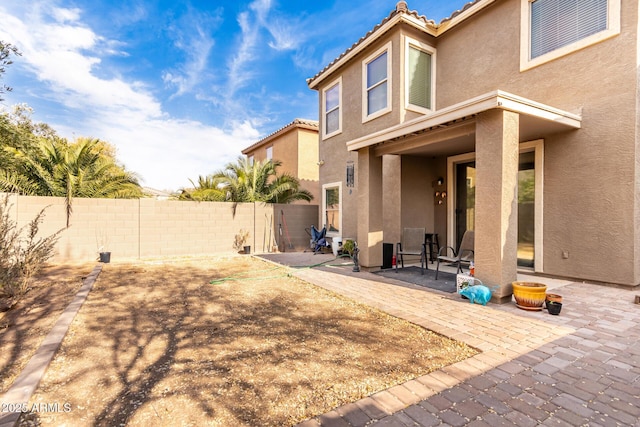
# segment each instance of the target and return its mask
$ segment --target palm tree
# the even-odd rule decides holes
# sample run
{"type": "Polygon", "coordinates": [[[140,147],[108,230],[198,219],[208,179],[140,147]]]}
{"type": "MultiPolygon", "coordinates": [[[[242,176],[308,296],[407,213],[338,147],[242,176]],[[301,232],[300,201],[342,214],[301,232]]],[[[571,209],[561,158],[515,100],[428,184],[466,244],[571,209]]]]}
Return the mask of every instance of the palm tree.
{"type": "Polygon", "coordinates": [[[227,192],[223,190],[218,181],[211,175],[207,176],[199,176],[197,184],[190,180],[190,181],[194,187],[193,189],[182,189],[178,199],[182,200],[203,201],[226,201],[227,192]]]}
{"type": "Polygon", "coordinates": [[[105,149],[105,144],[96,139],[78,138],[75,143],[69,144],[63,139],[45,139],[41,138],[36,150],[24,152],[11,147],[5,147],[6,151],[12,155],[18,167],[16,171],[0,171],[0,189],[32,195],[64,197],[68,228],[72,209],[72,201],[73,197],[96,198],[140,198],[143,194],[137,176],[121,167],[105,149]]]}
{"type": "Polygon", "coordinates": [[[227,201],[238,203],[249,202],[278,203],[286,204],[298,200],[312,201],[313,197],[307,190],[301,189],[298,179],[287,173],[277,175],[277,168],[281,166],[281,161],[266,160],[261,162],[250,162],[246,157],[239,157],[236,162],[227,164],[224,169],[206,177],[199,177],[197,186],[192,190],[184,190],[180,198],[190,200],[227,201]]]}

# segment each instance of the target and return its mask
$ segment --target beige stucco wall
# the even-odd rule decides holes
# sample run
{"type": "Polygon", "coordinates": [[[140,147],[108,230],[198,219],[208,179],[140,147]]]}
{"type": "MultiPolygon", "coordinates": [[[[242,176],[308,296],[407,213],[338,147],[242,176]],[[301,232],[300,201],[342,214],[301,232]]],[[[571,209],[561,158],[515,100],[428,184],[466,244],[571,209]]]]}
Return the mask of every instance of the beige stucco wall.
{"type": "MultiPolygon", "coordinates": [[[[274,159],[283,163],[278,169],[278,174],[287,173],[298,178],[302,189],[309,191],[313,197],[312,203],[317,204],[321,203],[320,198],[319,169],[318,160],[319,162],[318,131],[292,126],[289,130],[275,137],[271,140],[256,147],[252,150],[246,151],[246,156],[254,156],[254,161],[262,161],[266,159],[267,148],[273,147],[272,155],[274,159]]],[[[305,201],[299,201],[294,204],[309,204],[305,201]]]]}
{"type": "MultiPolygon", "coordinates": [[[[392,67],[392,111],[366,123],[362,123],[362,62],[372,53],[386,44],[388,40],[373,44],[366,54],[356,56],[349,66],[339,70],[332,76],[328,76],[318,90],[319,94],[339,76],[342,76],[342,132],[330,138],[324,139],[320,136],[319,158],[325,162],[320,168],[320,184],[342,182],[343,224],[343,236],[352,237],[357,234],[358,220],[358,204],[357,195],[359,187],[359,176],[357,152],[347,152],[346,143],[355,138],[361,136],[364,132],[369,133],[381,130],[399,122],[400,118],[400,100],[396,95],[399,90],[401,82],[398,77],[400,70],[400,32],[396,29],[391,37],[392,43],[391,49],[392,67]],[[355,187],[350,188],[346,187],[346,173],[347,165],[354,165],[355,175],[355,187]]],[[[319,95],[319,117],[322,117],[321,95],[319,95]]],[[[321,225],[324,219],[319,218],[321,225]]],[[[317,203],[322,204],[321,198],[317,203]]],[[[391,240],[396,240],[394,235],[391,240]]]]}
{"type": "Polygon", "coordinates": [[[298,155],[297,166],[298,164],[297,177],[299,178],[302,188],[310,192],[313,196],[313,204],[321,204],[320,194],[319,173],[320,167],[318,163],[320,159],[319,154],[319,139],[318,132],[304,129],[298,129],[298,155]]]}
{"type": "Polygon", "coordinates": [[[319,167],[318,163],[319,159],[319,139],[318,132],[304,129],[299,129],[298,131],[297,176],[301,179],[318,181],[319,177],[319,167]]]}
{"type": "Polygon", "coordinates": [[[425,232],[434,232],[434,204],[432,183],[437,177],[433,176],[432,165],[432,160],[429,158],[409,156],[402,156],[401,159],[402,188],[402,227],[417,228],[425,228],[425,232]]]}
{"type": "MultiPolygon", "coordinates": [[[[441,109],[491,91],[502,90],[582,116],[582,129],[550,135],[541,133],[533,138],[544,138],[544,235],[544,272],[555,275],[631,285],[640,283],[640,193],[639,114],[638,1],[621,0],[621,35],[525,71],[520,72],[520,0],[504,0],[497,2],[435,39],[429,36],[422,38],[437,49],[436,106],[441,109]],[[562,252],[568,252],[569,258],[563,258],[562,252]]],[[[420,33],[402,26],[373,44],[323,82],[327,85],[342,75],[343,91],[343,133],[321,143],[321,157],[332,149],[334,165],[321,169],[321,182],[334,182],[349,155],[341,148],[349,141],[388,127],[402,120],[416,117],[415,113],[401,114],[400,59],[402,35],[414,37],[420,33]],[[393,46],[393,112],[370,122],[361,124],[362,60],[390,40],[393,46]]],[[[425,215],[444,236],[446,228],[446,209],[436,209],[425,215]]],[[[403,197],[403,221],[414,221],[414,210],[423,208],[403,197]]],[[[446,156],[433,161],[433,167],[446,177],[446,156]]],[[[403,157],[403,192],[412,192],[413,180],[404,178],[407,168],[403,157]]]]}
{"type": "Polygon", "coordinates": [[[438,39],[438,74],[437,105],[441,108],[493,90],[500,89],[559,108],[582,115],[583,129],[554,135],[538,135],[545,138],[544,201],[544,271],[550,274],[628,284],[640,282],[640,277],[635,270],[639,242],[636,221],[638,207],[629,201],[636,199],[638,184],[633,178],[637,173],[637,126],[638,112],[636,102],[638,83],[637,32],[638,2],[622,0],[622,33],[618,36],[524,72],[519,72],[520,0],[498,2],[474,18],[438,39]],[[569,251],[569,259],[563,259],[562,251],[569,251]]]}
{"type": "MultiPolygon", "coordinates": [[[[318,214],[318,205],[266,205],[258,203],[238,204],[234,215],[231,203],[211,202],[160,201],[152,199],[128,200],[74,198],[71,226],[63,232],[56,248],[55,262],[95,260],[100,249],[112,252],[112,260],[166,256],[211,254],[233,252],[234,237],[241,229],[249,231],[250,235],[247,244],[252,246],[252,252],[270,252],[275,241],[280,251],[303,250],[309,248],[309,234],[304,230],[314,223],[318,214]]],[[[48,206],[40,231],[43,237],[65,228],[66,220],[63,198],[49,197],[34,197],[10,195],[11,218],[20,227],[29,223],[42,208],[48,206]]]]}

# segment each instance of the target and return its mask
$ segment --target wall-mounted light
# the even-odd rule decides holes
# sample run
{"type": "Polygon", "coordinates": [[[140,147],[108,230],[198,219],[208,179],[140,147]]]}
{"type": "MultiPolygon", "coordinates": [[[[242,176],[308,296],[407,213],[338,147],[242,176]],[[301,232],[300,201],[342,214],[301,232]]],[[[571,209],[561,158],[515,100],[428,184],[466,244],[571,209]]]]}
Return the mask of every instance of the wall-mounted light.
{"type": "Polygon", "coordinates": [[[439,186],[444,184],[444,179],[441,177],[440,176],[437,180],[437,185],[439,185],[439,186]]]}
{"type": "Polygon", "coordinates": [[[321,166],[325,164],[325,161],[323,160],[319,160],[321,161],[317,162],[317,165],[321,166]]]}

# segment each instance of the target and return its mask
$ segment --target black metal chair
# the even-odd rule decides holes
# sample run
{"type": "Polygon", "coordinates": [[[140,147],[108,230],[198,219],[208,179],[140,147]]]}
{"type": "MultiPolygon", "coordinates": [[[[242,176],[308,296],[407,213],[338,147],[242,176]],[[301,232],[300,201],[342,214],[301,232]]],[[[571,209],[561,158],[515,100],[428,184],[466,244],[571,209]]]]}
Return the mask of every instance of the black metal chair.
{"type": "Polygon", "coordinates": [[[456,265],[457,269],[456,273],[461,273],[463,264],[468,266],[474,259],[474,232],[468,229],[464,234],[458,249],[457,251],[451,246],[445,246],[440,249],[437,259],[436,276],[437,281],[439,271],[440,263],[443,262],[456,265]],[[452,251],[452,256],[448,256],[448,250],[452,251]]]}
{"type": "Polygon", "coordinates": [[[425,230],[424,228],[404,228],[403,232],[402,241],[397,243],[396,254],[397,258],[396,263],[396,274],[398,271],[398,265],[401,264],[404,269],[404,255],[420,256],[421,264],[421,273],[424,274],[425,264],[428,270],[428,266],[426,262],[426,253],[425,230]]]}

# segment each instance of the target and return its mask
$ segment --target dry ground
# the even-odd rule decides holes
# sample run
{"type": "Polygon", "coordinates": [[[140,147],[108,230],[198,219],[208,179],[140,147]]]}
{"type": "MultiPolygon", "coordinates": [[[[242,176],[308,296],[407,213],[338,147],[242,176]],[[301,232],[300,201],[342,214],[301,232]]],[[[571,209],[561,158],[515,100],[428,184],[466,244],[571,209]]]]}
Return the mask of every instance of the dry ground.
{"type": "MultiPolygon", "coordinates": [[[[309,284],[287,275],[287,270],[250,257],[234,256],[225,258],[189,259],[128,264],[106,264],[85,304],[76,318],[31,403],[58,404],[69,412],[23,414],[22,425],[129,426],[282,426],[291,425],[473,355],[475,350],[416,326],[309,284]]],[[[1,370],[4,390],[17,365],[3,356],[1,370]]],[[[10,333],[12,326],[0,331],[0,340],[17,339],[22,336],[10,333]]],[[[14,345],[12,360],[22,354],[22,342],[14,345]]],[[[71,285],[60,280],[62,289],[71,285]]]]}
{"type": "MultiPolygon", "coordinates": [[[[35,352],[44,338],[48,334],[60,315],[71,301],[81,286],[83,279],[92,271],[94,264],[81,265],[48,266],[38,275],[32,288],[10,311],[0,313],[0,395],[5,393],[35,352]]],[[[6,307],[0,299],[0,307],[6,307]]]]}

